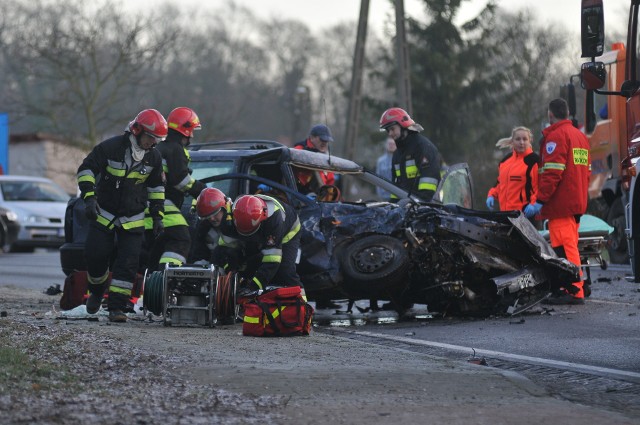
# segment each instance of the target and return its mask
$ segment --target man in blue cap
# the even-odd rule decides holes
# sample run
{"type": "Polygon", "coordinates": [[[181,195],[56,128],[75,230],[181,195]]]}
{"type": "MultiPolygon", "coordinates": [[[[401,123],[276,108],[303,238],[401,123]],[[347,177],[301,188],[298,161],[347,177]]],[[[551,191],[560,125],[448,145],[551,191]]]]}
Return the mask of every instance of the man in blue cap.
{"type": "MultiPolygon", "coordinates": [[[[329,149],[329,143],[334,141],[329,128],[323,124],[317,124],[311,128],[307,139],[295,144],[293,148],[300,150],[305,150],[313,152],[328,153],[329,149]]],[[[301,170],[296,172],[296,176],[298,181],[298,187],[300,192],[305,193],[315,192],[319,188],[313,187],[313,173],[301,170]]],[[[335,177],[333,173],[329,172],[320,173],[321,185],[335,185],[335,177]]]]}
{"type": "MultiPolygon", "coordinates": [[[[317,124],[312,127],[306,140],[299,142],[294,145],[295,149],[324,153],[328,153],[329,149],[329,142],[333,142],[333,138],[330,130],[325,124],[317,124]]],[[[298,188],[301,193],[314,193],[320,188],[314,187],[314,177],[312,172],[300,169],[295,172],[298,182],[298,188]]],[[[327,297],[317,297],[316,302],[316,308],[320,309],[339,308],[340,306],[327,297]]],[[[329,172],[322,172],[318,174],[322,181],[321,185],[335,185],[335,177],[333,173],[329,172]]]]}
{"type": "Polygon", "coordinates": [[[293,148],[304,150],[308,150],[314,152],[328,153],[329,142],[334,140],[329,128],[323,124],[318,124],[312,127],[306,140],[300,142],[295,144],[293,148]]]}

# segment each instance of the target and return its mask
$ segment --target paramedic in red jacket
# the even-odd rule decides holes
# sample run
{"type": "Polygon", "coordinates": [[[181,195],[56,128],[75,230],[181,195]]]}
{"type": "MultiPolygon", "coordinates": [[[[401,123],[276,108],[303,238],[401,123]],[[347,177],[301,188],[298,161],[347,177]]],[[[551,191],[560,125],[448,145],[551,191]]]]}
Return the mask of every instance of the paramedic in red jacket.
{"type": "Polygon", "coordinates": [[[531,130],[525,127],[520,126],[513,129],[511,137],[499,140],[496,146],[501,147],[511,147],[511,152],[499,163],[499,174],[495,186],[489,190],[486,203],[489,210],[494,210],[496,200],[501,211],[507,211],[514,210],[523,211],[528,204],[535,204],[538,187],[538,164],[540,157],[532,150],[532,135],[531,130]]]}
{"type": "MultiPolygon", "coordinates": [[[[584,134],[574,127],[569,119],[568,105],[564,99],[555,99],[549,103],[548,113],[550,126],[543,130],[543,138],[540,149],[541,161],[536,204],[525,207],[525,216],[530,217],[538,215],[543,219],[548,219],[548,227],[550,234],[551,245],[558,254],[580,267],[581,262],[578,246],[578,233],[580,216],[586,212],[588,183],[591,165],[588,139],[584,134]]],[[[583,282],[579,281],[574,283],[560,295],[547,301],[553,304],[584,304],[583,282]]]]}

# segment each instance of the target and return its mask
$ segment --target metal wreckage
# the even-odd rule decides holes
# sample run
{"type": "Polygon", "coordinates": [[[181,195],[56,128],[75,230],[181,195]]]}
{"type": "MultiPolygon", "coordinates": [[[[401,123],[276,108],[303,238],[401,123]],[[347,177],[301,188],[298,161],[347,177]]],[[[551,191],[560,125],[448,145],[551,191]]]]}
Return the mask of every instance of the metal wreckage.
{"type": "Polygon", "coordinates": [[[297,269],[309,299],[373,299],[390,302],[394,309],[402,314],[411,303],[427,304],[429,311],[455,315],[516,314],[535,304],[553,290],[579,280],[579,268],[564,259],[560,259],[531,223],[519,212],[486,212],[472,209],[473,186],[468,164],[453,164],[448,167],[439,184],[433,202],[424,202],[356,163],[339,157],[295,149],[272,143],[233,142],[226,144],[205,144],[191,150],[194,177],[219,188],[232,197],[251,192],[265,183],[284,201],[295,206],[302,224],[301,257],[297,269]],[[321,197],[327,186],[318,186],[317,195],[311,199],[299,190],[295,176],[300,169],[316,173],[331,172],[342,185],[340,198],[321,197]],[[400,200],[397,204],[381,200],[380,190],[390,192],[400,200]]]}
{"type": "Polygon", "coordinates": [[[321,218],[301,216],[304,231],[302,240],[303,254],[298,270],[311,298],[319,294],[336,298],[390,300],[399,313],[412,303],[427,304],[430,311],[445,314],[473,315],[514,314],[523,311],[547,296],[549,292],[579,279],[579,268],[565,259],[559,258],[531,223],[518,212],[483,212],[450,205],[423,204],[410,202],[403,205],[380,203],[365,205],[323,204],[321,218]]]}

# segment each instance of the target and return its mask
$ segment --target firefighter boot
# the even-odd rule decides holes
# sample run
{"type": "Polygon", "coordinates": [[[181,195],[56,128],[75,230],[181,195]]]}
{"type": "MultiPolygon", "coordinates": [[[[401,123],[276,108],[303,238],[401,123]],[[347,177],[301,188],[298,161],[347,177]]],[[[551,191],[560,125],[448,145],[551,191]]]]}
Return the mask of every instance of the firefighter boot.
{"type": "Polygon", "coordinates": [[[89,289],[90,295],[86,302],[86,310],[88,314],[96,314],[100,309],[104,295],[105,290],[107,285],[104,283],[97,285],[93,284],[89,284],[89,289]]]}
{"type": "Polygon", "coordinates": [[[116,322],[121,323],[127,321],[127,316],[125,312],[129,298],[123,294],[118,293],[110,291],[108,301],[108,305],[109,315],[108,317],[110,322],[116,322]]]}

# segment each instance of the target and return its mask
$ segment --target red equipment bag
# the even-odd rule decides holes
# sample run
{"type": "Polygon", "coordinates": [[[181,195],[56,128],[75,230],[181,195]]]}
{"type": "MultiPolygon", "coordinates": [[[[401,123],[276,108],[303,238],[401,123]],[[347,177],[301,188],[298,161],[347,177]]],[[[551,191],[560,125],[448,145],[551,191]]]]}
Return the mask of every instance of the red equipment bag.
{"type": "Polygon", "coordinates": [[[312,317],[314,311],[312,306],[306,302],[302,295],[300,286],[279,288],[259,295],[255,300],[244,304],[243,336],[292,336],[309,335],[311,328],[312,317]]]}
{"type": "Polygon", "coordinates": [[[65,279],[62,296],[60,300],[60,308],[63,310],[70,310],[84,303],[87,292],[87,271],[72,271],[65,279]]]}
{"type": "MultiPolygon", "coordinates": [[[[88,297],[88,284],[87,271],[74,270],[65,279],[62,295],[60,301],[60,308],[63,310],[70,310],[80,305],[85,304],[88,297]]],[[[136,300],[140,297],[143,292],[143,285],[144,287],[143,276],[138,273],[132,289],[131,300],[135,305],[136,300]]],[[[111,273],[110,273],[107,283],[111,283],[111,273]]],[[[105,297],[108,297],[108,288],[105,292],[105,297]]]]}

